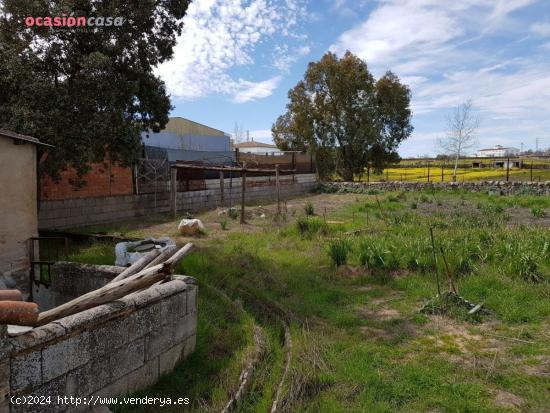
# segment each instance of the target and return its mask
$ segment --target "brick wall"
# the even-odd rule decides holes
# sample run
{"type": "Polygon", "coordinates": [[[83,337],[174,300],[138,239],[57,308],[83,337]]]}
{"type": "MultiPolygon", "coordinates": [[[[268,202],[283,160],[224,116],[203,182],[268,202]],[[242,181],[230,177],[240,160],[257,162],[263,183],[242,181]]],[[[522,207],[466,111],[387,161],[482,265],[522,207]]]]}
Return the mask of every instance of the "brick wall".
{"type": "Polygon", "coordinates": [[[197,302],[197,288],[190,277],[174,276],[173,280],[127,296],[123,298],[44,325],[20,336],[7,337],[4,325],[0,327],[0,412],[45,412],[86,411],[86,406],[65,405],[57,403],[57,396],[70,396],[84,398],[121,396],[148,387],[157,381],[160,376],[172,370],[179,361],[194,351],[196,340],[197,302]],[[11,404],[10,399],[23,396],[50,396],[52,400],[44,405],[11,404]]]}
{"type": "Polygon", "coordinates": [[[62,172],[61,177],[59,181],[54,181],[50,178],[46,177],[41,180],[40,191],[40,200],[59,200],[79,198],[101,197],[119,195],[128,195],[133,193],[133,177],[131,169],[114,164],[108,161],[102,163],[92,164],[91,169],[83,178],[85,185],[81,187],[76,187],[71,183],[76,181],[76,172],[72,169],[62,172]]]}
{"type": "MultiPolygon", "coordinates": [[[[39,220],[39,229],[56,229],[111,222],[154,213],[170,212],[170,193],[159,193],[155,199],[155,194],[146,194],[62,200],[44,200],[40,201],[39,220]]],[[[224,199],[222,203],[219,179],[206,180],[206,189],[200,191],[182,192],[177,193],[177,210],[182,211],[189,211],[194,212],[212,209],[221,206],[235,205],[240,203],[241,195],[241,178],[224,179],[224,199]]],[[[247,203],[269,202],[275,200],[276,194],[275,177],[251,177],[247,179],[246,199],[247,203]]],[[[316,176],[312,174],[301,174],[293,178],[288,176],[281,177],[281,193],[282,199],[298,196],[311,192],[317,185],[316,176]]]]}

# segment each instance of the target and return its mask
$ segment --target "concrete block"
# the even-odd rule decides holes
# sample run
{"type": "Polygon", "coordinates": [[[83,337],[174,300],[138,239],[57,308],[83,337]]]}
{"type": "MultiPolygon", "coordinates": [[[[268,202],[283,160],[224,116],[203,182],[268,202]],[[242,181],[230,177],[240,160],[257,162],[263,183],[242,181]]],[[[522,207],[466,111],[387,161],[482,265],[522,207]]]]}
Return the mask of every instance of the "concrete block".
{"type": "Polygon", "coordinates": [[[162,326],[153,331],[146,336],[145,337],[145,360],[148,361],[158,356],[177,344],[175,337],[174,324],[162,326]]]}
{"type": "Polygon", "coordinates": [[[194,313],[198,312],[197,311],[197,302],[198,286],[196,285],[189,284],[187,291],[187,314],[194,313]]]}
{"type": "Polygon", "coordinates": [[[111,320],[97,328],[90,331],[90,347],[93,351],[94,355],[102,355],[122,346],[128,342],[129,332],[128,317],[121,317],[117,319],[111,320]]]}
{"type": "Polygon", "coordinates": [[[50,380],[78,367],[87,363],[90,359],[90,335],[88,331],[84,331],[65,340],[56,343],[44,348],[42,352],[42,372],[44,381],[50,380]]]}
{"type": "Polygon", "coordinates": [[[143,338],[142,338],[128,344],[128,346],[122,348],[113,353],[109,358],[111,367],[111,379],[114,380],[126,375],[130,372],[144,365],[145,359],[145,343],[143,338]]]}
{"type": "Polygon", "coordinates": [[[62,397],[66,395],[65,390],[66,384],[64,375],[59,378],[52,380],[33,390],[32,395],[40,399],[45,400],[49,397],[51,399],[51,403],[45,403],[41,405],[37,404],[31,405],[27,404],[13,405],[11,407],[11,413],[52,413],[66,411],[72,411],[70,405],[57,403],[57,395],[62,397]]]}
{"type": "Polygon", "coordinates": [[[161,303],[156,303],[147,307],[141,308],[130,315],[126,320],[128,331],[128,340],[129,342],[133,341],[139,337],[142,337],[150,333],[156,329],[161,325],[161,303]]]}
{"type": "Polygon", "coordinates": [[[186,358],[195,351],[196,345],[196,334],[193,334],[193,335],[187,338],[185,342],[184,353],[184,358],[186,358]]]}
{"type": "Polygon", "coordinates": [[[6,399],[10,393],[10,370],[11,372],[10,363],[10,359],[5,359],[2,361],[0,361],[0,407],[2,403],[6,399]]]}
{"type": "Polygon", "coordinates": [[[112,366],[110,363],[109,357],[103,357],[92,360],[88,363],[76,369],[69,372],[66,377],[66,394],[70,396],[81,397],[87,396],[99,390],[107,383],[112,382],[111,371],[117,366],[112,366]]]}
{"type": "Polygon", "coordinates": [[[163,325],[170,323],[174,319],[181,319],[186,316],[187,299],[187,295],[185,292],[181,292],[181,293],[173,295],[169,297],[164,298],[161,303],[161,321],[163,325]]]}
{"type": "Polygon", "coordinates": [[[118,317],[127,307],[126,303],[119,301],[115,301],[110,303],[95,307],[70,316],[65,317],[48,324],[56,324],[64,328],[67,333],[71,333],[77,331],[90,328],[105,322],[108,320],[118,317]]]}
{"type": "MultiPolygon", "coordinates": [[[[103,398],[108,397],[113,397],[126,395],[128,392],[128,377],[124,376],[109,384],[93,394],[92,397],[99,397],[103,398]]],[[[96,406],[93,408],[100,408],[106,406],[96,406]]]]}
{"type": "Polygon", "coordinates": [[[10,369],[10,382],[11,392],[19,392],[28,390],[41,384],[42,380],[41,352],[39,350],[26,353],[24,353],[11,358],[10,369]]]}
{"type": "Polygon", "coordinates": [[[176,345],[164,353],[160,354],[159,359],[159,374],[163,375],[172,371],[176,365],[184,356],[184,352],[185,342],[176,345]]]}
{"type": "Polygon", "coordinates": [[[128,392],[130,393],[147,388],[157,382],[159,377],[159,359],[160,358],[156,357],[144,364],[144,365],[128,374],[127,377],[128,392]]]}

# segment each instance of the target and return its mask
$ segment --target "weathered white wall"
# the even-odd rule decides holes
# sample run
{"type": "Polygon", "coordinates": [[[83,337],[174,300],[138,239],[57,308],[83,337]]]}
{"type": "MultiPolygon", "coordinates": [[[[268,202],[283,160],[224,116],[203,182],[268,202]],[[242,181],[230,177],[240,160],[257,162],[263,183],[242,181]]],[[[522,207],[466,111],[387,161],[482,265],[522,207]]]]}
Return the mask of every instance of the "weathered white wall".
{"type": "MultiPolygon", "coordinates": [[[[12,277],[17,281],[19,287],[28,290],[28,270],[29,266],[28,251],[28,239],[37,235],[37,221],[36,146],[31,143],[16,145],[13,139],[0,136],[0,275],[6,273],[12,273],[12,277]]],[[[4,281],[1,276],[0,281],[4,281]]]]}

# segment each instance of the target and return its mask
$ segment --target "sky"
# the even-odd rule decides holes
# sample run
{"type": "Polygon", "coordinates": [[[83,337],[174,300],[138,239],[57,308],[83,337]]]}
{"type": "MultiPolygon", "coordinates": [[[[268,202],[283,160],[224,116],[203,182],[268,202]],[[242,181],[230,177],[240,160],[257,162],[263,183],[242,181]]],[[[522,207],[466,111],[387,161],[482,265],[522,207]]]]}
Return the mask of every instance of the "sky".
{"type": "Polygon", "coordinates": [[[232,134],[237,124],[258,141],[271,142],[270,128],[277,117],[285,112],[288,91],[302,78],[309,62],[318,60],[329,50],[341,56],[347,49],[365,60],[376,79],[390,69],[411,88],[414,132],[398,149],[402,157],[440,154],[437,140],[446,136],[448,115],[457,106],[471,98],[475,114],[480,120],[477,136],[478,148],[501,145],[534,150],[538,139],[540,148],[550,147],[550,0],[197,0],[189,5],[182,34],[178,39],[173,58],[156,69],[166,84],[174,107],[171,115],[185,117],[232,134]]]}

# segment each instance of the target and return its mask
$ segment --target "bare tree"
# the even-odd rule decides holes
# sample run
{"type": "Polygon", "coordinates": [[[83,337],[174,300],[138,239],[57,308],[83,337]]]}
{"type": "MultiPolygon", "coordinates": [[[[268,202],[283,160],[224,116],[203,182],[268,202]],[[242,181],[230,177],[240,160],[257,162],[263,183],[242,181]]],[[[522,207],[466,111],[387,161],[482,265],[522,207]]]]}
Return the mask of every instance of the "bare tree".
{"type": "Polygon", "coordinates": [[[445,138],[438,141],[439,146],[443,149],[445,153],[454,159],[454,167],[452,176],[454,181],[456,181],[457,170],[460,157],[466,154],[471,149],[477,145],[476,138],[476,133],[480,123],[480,119],[473,111],[473,107],[471,99],[455,108],[448,118],[448,132],[445,138]]]}
{"type": "Polygon", "coordinates": [[[235,143],[239,143],[243,142],[245,138],[245,134],[244,127],[240,124],[236,122],[235,122],[233,134],[233,136],[235,143]]]}

